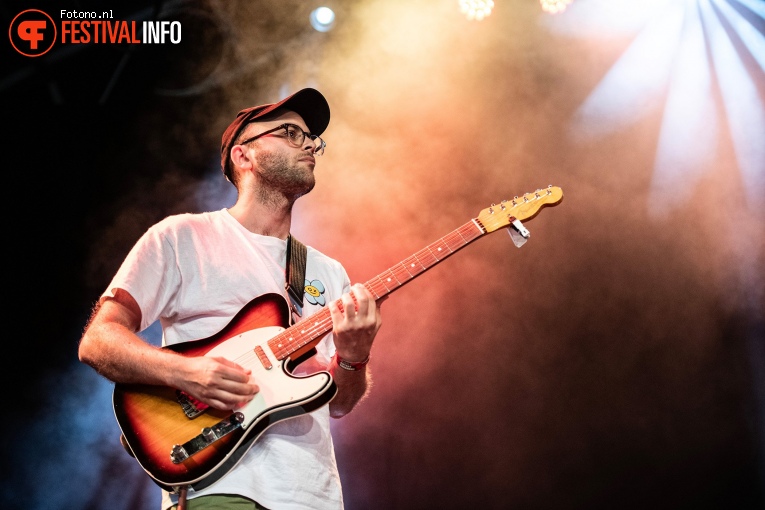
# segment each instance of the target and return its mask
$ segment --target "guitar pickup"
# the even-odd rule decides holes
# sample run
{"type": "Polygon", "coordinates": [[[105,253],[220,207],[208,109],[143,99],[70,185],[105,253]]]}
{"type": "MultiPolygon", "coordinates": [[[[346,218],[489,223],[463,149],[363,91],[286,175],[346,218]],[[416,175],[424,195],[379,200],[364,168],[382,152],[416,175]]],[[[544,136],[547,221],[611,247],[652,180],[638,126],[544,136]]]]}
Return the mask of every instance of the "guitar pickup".
{"type": "Polygon", "coordinates": [[[173,446],[170,454],[171,461],[175,464],[179,464],[198,452],[224,437],[236,429],[241,427],[244,420],[243,414],[238,412],[210,427],[205,427],[200,434],[196,436],[182,445],[177,444],[173,446]]]}

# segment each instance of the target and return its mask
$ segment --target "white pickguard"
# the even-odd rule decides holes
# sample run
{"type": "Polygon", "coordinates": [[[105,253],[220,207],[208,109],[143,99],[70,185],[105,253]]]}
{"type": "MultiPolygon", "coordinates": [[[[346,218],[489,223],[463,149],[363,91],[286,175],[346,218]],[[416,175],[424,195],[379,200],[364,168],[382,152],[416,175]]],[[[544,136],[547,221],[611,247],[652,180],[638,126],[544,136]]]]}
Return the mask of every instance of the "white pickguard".
{"type": "Polygon", "coordinates": [[[283,367],[283,361],[277,360],[266,342],[285,329],[276,325],[252,330],[228,339],[208,352],[205,356],[214,357],[223,357],[251,370],[254,378],[261,389],[248,404],[236,410],[244,415],[242,426],[246,429],[259,418],[277,409],[299,404],[326,387],[330,377],[327,372],[319,372],[306,377],[297,377],[287,374],[283,367]],[[272,365],[267,371],[254,351],[256,346],[262,347],[272,365]]]}

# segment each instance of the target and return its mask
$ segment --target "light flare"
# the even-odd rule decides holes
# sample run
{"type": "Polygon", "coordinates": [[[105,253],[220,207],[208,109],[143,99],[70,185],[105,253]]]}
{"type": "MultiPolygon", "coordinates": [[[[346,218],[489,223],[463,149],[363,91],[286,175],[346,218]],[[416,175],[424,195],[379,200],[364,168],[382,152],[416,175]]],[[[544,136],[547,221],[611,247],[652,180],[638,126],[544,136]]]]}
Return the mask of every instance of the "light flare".
{"type": "Polygon", "coordinates": [[[494,6],[494,2],[491,0],[459,0],[460,9],[462,13],[466,15],[469,20],[475,20],[479,21],[490,15],[494,6]]]}
{"type": "Polygon", "coordinates": [[[544,11],[549,13],[556,14],[564,11],[573,0],[540,0],[541,7],[544,11]]]}

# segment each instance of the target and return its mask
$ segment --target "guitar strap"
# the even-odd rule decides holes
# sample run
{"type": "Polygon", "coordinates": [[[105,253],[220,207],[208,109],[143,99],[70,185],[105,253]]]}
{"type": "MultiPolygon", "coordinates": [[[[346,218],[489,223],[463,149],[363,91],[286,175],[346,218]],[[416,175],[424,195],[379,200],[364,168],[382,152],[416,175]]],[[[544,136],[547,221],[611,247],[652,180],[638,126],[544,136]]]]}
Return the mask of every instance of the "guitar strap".
{"type": "Polygon", "coordinates": [[[287,238],[286,269],[286,281],[285,286],[289,298],[291,302],[291,316],[292,324],[297,323],[297,317],[302,317],[303,300],[305,285],[305,270],[307,259],[307,247],[291,234],[287,238]]]}

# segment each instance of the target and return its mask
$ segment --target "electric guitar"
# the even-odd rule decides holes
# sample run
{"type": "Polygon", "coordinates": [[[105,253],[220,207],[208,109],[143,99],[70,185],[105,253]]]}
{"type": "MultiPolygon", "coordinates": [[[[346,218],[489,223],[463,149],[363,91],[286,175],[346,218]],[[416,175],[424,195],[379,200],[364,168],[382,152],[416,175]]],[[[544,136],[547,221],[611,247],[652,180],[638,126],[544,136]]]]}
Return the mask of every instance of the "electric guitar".
{"type": "MultiPolygon", "coordinates": [[[[116,384],[113,393],[113,409],[122,432],[121,443],[158,486],[172,492],[190,486],[196,491],[208,487],[232,469],[268,427],[280,421],[311,412],[329,403],[338,391],[329,371],[322,371],[306,376],[296,376],[291,373],[297,365],[315,353],[314,348],[325,335],[332,331],[332,320],[327,307],[289,328],[289,308],[285,298],[278,294],[264,294],[247,303],[222,330],[210,337],[163,347],[188,357],[205,356],[222,356],[252,370],[261,390],[252,401],[236,411],[223,411],[212,408],[173,388],[154,385],[116,384]]],[[[366,287],[379,300],[485,234],[507,227],[526,238],[530,235],[520,221],[534,218],[543,207],[557,205],[564,196],[559,187],[548,187],[483,209],[477,217],[366,282],[366,287]]]]}

